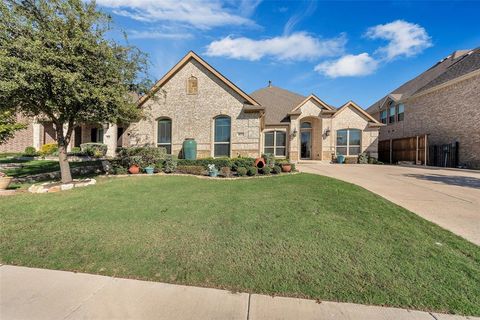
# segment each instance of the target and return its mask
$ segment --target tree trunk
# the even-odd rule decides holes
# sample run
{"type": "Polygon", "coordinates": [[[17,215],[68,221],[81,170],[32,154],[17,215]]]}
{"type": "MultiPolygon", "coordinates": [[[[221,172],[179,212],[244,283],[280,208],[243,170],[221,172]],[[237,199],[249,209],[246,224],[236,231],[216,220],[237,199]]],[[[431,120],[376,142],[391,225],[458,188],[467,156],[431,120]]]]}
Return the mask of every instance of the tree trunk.
{"type": "Polygon", "coordinates": [[[70,167],[67,156],[67,145],[63,144],[62,146],[59,140],[58,146],[59,144],[59,162],[61,175],[61,179],[62,183],[69,183],[72,181],[72,177],[70,169],[70,167]]]}

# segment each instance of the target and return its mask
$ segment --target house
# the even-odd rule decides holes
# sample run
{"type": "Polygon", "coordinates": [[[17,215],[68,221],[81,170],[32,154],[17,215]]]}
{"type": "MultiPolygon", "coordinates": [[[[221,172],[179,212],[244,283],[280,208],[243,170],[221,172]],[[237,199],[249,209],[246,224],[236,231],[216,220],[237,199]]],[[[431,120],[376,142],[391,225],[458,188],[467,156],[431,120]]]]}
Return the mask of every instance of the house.
{"type": "MultiPolygon", "coordinates": [[[[113,155],[118,146],[133,146],[154,145],[166,148],[168,153],[181,156],[184,139],[196,139],[198,158],[211,157],[233,157],[242,156],[257,157],[264,153],[274,154],[278,158],[290,158],[293,162],[301,159],[332,160],[332,155],[339,154],[354,156],[366,152],[375,158],[377,154],[378,131],[382,124],[353,102],[349,101],[337,109],[312,94],[306,97],[272,85],[271,84],[250,94],[246,93],[193,52],[189,52],[150,89],[149,93],[138,99],[138,106],[143,109],[144,117],[140,121],[126,125],[82,125],[77,128],[71,145],[76,146],[81,143],[93,141],[102,142],[108,145],[109,155],[113,155]]],[[[28,144],[37,147],[50,140],[46,138],[48,123],[32,123],[33,130],[25,130],[33,139],[22,144],[20,151],[28,144]]]]}
{"type": "MultiPolygon", "coordinates": [[[[441,146],[458,142],[458,162],[469,167],[480,168],[480,49],[455,51],[415,78],[402,85],[372,105],[366,111],[386,126],[380,128],[379,143],[388,140],[427,135],[428,145],[433,146],[441,146]]],[[[434,154],[428,154],[429,162],[433,161],[434,154]]],[[[434,149],[430,148],[430,153],[434,149]]]]}

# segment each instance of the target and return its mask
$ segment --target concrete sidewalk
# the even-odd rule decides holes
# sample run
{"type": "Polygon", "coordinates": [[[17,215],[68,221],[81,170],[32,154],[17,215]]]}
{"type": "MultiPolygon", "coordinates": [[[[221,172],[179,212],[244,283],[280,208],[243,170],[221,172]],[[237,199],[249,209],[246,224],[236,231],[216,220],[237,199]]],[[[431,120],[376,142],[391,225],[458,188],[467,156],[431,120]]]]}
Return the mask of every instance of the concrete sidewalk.
{"type": "Polygon", "coordinates": [[[464,317],[384,307],[369,306],[347,303],[323,302],[319,303],[311,300],[277,297],[273,298],[269,296],[243,293],[234,293],[222,290],[116,278],[102,276],[4,265],[0,267],[0,320],[19,319],[66,319],[211,319],[240,319],[245,320],[290,319],[321,320],[365,319],[374,320],[401,319],[427,320],[480,319],[472,317],[464,317]]]}

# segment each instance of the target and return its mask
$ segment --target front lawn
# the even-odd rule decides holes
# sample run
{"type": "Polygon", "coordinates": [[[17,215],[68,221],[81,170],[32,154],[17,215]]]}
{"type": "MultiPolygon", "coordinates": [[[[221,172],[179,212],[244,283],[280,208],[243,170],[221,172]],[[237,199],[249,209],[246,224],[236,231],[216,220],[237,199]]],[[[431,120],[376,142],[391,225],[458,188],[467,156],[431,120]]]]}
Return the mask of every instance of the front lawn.
{"type": "MultiPolygon", "coordinates": [[[[0,159],[0,164],[14,163],[22,165],[17,168],[2,170],[4,172],[9,176],[17,178],[20,178],[43,173],[51,172],[60,171],[59,162],[54,160],[16,160],[9,158],[0,159]]],[[[98,162],[99,161],[85,161],[81,162],[70,162],[70,168],[77,168],[81,167],[90,166],[98,162]]]]}
{"type": "Polygon", "coordinates": [[[238,180],[209,180],[192,177],[172,176],[101,178],[96,186],[52,194],[11,196],[0,199],[1,236],[0,263],[68,270],[133,278],[220,288],[259,293],[402,307],[480,316],[480,248],[357,186],[321,176],[299,174],[260,179],[238,180]]]}

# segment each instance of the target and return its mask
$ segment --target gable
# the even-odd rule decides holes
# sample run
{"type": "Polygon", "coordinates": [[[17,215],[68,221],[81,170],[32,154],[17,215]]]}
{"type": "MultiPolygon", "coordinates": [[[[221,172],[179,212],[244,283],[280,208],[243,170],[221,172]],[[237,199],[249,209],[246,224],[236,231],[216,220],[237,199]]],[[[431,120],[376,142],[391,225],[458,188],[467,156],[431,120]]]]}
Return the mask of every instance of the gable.
{"type": "Polygon", "coordinates": [[[305,104],[310,103],[312,103],[321,109],[332,110],[334,109],[331,107],[316,96],[312,94],[310,95],[291,110],[290,113],[293,113],[297,111],[302,108],[305,104]]]}
{"type": "Polygon", "coordinates": [[[373,124],[381,124],[374,118],[364,110],[352,101],[349,101],[336,111],[334,115],[333,116],[334,118],[337,117],[343,113],[347,110],[350,110],[355,112],[359,117],[363,118],[366,122],[370,122],[373,124]]]}
{"type": "MultiPolygon", "coordinates": [[[[159,80],[154,84],[147,94],[141,97],[138,101],[138,106],[142,106],[147,101],[159,90],[165,85],[187,65],[192,64],[196,65],[198,69],[203,69],[203,74],[208,74],[210,78],[222,84],[232,92],[239,96],[245,102],[254,106],[260,106],[258,102],[244,92],[234,84],[192,51],[191,51],[183,58],[169,71],[159,80]]],[[[187,81],[184,86],[187,88],[187,81]]],[[[198,83],[199,87],[202,84],[198,83]]]]}

